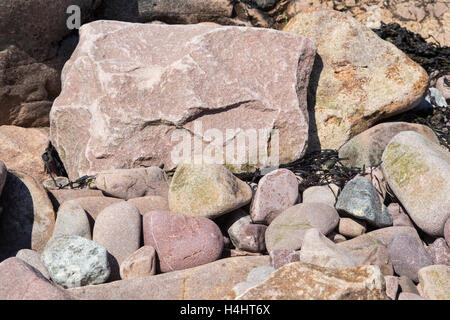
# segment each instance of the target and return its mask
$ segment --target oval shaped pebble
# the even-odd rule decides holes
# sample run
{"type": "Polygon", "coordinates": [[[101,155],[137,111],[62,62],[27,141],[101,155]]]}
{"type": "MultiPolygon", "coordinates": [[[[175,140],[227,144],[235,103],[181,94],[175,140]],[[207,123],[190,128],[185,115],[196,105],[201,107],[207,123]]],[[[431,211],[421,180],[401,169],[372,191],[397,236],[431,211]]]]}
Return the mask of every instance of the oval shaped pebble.
{"type": "Polygon", "coordinates": [[[166,272],[190,268],[205,264],[216,260],[221,257],[224,242],[222,234],[218,226],[212,221],[207,218],[201,217],[192,217],[167,211],[152,211],[144,215],[143,221],[144,241],[145,245],[150,245],[156,249],[159,262],[160,272],[166,272]]]}
{"type": "Polygon", "coordinates": [[[259,181],[257,190],[252,201],[250,212],[252,219],[255,223],[261,223],[268,224],[286,209],[294,205],[299,197],[298,186],[298,182],[294,173],[286,169],[278,169],[267,174],[259,181]]]}
{"type": "Polygon", "coordinates": [[[393,237],[391,242],[388,246],[389,257],[393,265],[395,271],[398,275],[407,277],[416,282],[418,282],[418,273],[421,268],[434,264],[431,257],[425,249],[421,242],[416,238],[407,234],[398,234],[393,237]]]}
{"type": "Polygon", "coordinates": [[[311,202],[327,204],[334,207],[338,196],[340,191],[340,188],[334,184],[331,184],[323,186],[313,186],[308,188],[303,192],[302,201],[304,203],[311,203],[311,202]]]}
{"type": "Polygon", "coordinates": [[[58,209],[57,216],[53,233],[53,237],[65,235],[71,235],[80,236],[88,239],[92,239],[90,226],[88,218],[86,213],[81,205],[75,200],[71,200],[63,203],[58,209]]]}
{"type": "Polygon", "coordinates": [[[110,267],[108,262],[107,251],[104,247],[92,241],[82,237],[76,236],[61,236],[52,239],[46,246],[41,256],[41,260],[47,269],[52,280],[56,283],[66,288],[70,288],[103,283],[107,281],[110,275],[110,267]]]}
{"type": "Polygon", "coordinates": [[[280,249],[298,250],[301,246],[304,235],[309,228],[318,228],[322,234],[326,235],[334,229],[338,224],[339,220],[339,216],[337,212],[333,207],[320,203],[303,203],[294,206],[286,210],[277,217],[267,228],[265,236],[266,247],[269,252],[273,250],[280,249]]]}
{"type": "Polygon", "coordinates": [[[134,252],[139,249],[140,245],[142,228],[141,216],[136,206],[128,202],[118,202],[107,207],[101,211],[95,222],[93,233],[93,240],[98,243],[104,246],[108,251],[117,261],[119,265],[129,256],[134,252]]]}

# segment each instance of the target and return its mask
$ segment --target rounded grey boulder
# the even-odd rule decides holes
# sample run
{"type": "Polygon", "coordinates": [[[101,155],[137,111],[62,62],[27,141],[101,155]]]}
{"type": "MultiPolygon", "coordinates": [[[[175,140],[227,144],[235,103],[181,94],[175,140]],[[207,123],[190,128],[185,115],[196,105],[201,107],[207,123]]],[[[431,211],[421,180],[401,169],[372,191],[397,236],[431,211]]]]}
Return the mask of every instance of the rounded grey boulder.
{"type": "Polygon", "coordinates": [[[47,269],[52,280],[56,283],[66,288],[70,288],[103,283],[107,281],[110,275],[110,268],[107,257],[108,255],[107,250],[102,246],[88,239],[78,236],[59,236],[51,240],[46,246],[41,256],[41,260],[47,269]]]}

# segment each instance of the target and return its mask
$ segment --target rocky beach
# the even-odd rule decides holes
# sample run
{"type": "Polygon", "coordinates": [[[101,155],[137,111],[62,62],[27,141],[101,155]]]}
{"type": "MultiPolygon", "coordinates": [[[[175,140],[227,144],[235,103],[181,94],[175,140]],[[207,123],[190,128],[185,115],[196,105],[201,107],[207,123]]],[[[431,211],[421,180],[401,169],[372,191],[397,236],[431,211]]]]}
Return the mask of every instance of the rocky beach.
{"type": "Polygon", "coordinates": [[[303,0],[35,0],[0,0],[0,300],[450,300],[450,5],[447,1],[303,0]]]}

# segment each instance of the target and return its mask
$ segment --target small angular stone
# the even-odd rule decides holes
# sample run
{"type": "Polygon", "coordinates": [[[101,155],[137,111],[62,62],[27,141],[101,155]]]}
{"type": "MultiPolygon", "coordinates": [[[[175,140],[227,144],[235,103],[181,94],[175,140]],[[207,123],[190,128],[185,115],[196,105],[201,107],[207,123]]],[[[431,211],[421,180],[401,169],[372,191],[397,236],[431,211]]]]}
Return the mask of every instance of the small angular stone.
{"type": "Polygon", "coordinates": [[[365,233],[366,229],[365,224],[354,220],[355,219],[347,218],[340,218],[339,226],[338,229],[339,233],[346,237],[351,238],[353,238],[361,235],[365,233]]]}
{"type": "Polygon", "coordinates": [[[120,273],[121,279],[129,279],[140,278],[150,276],[156,274],[156,252],[154,248],[150,246],[144,246],[139,249],[123,261],[120,266],[120,273]]]}
{"type": "Polygon", "coordinates": [[[432,244],[428,246],[428,251],[430,254],[433,261],[433,264],[438,265],[445,265],[450,266],[450,250],[444,238],[437,238],[432,244]]]}

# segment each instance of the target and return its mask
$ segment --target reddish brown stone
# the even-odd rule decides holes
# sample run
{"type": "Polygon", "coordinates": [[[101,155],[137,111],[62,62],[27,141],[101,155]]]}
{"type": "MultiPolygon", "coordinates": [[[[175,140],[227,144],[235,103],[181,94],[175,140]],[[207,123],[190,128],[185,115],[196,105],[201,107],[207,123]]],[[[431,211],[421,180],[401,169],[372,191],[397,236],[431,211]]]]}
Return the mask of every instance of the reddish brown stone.
{"type": "Polygon", "coordinates": [[[433,261],[433,264],[438,265],[445,265],[450,266],[450,250],[444,238],[437,238],[432,244],[428,246],[428,251],[430,254],[433,261]]]}
{"type": "Polygon", "coordinates": [[[270,254],[270,264],[276,269],[280,268],[286,264],[300,261],[300,254],[297,252],[292,250],[282,249],[278,249],[270,251],[269,256],[270,254]]]}
{"type": "Polygon", "coordinates": [[[35,269],[19,258],[12,257],[0,263],[0,300],[64,300],[71,299],[70,295],[65,290],[58,287],[49,281],[36,269],[35,269]]]}
{"type": "Polygon", "coordinates": [[[147,212],[155,210],[160,210],[167,211],[169,210],[169,206],[167,197],[155,196],[148,196],[144,197],[134,198],[127,201],[130,202],[134,204],[139,210],[141,214],[141,215],[145,215],[147,212]]]}
{"type": "Polygon", "coordinates": [[[190,268],[205,264],[217,260],[221,256],[224,242],[222,234],[218,226],[212,221],[207,218],[201,217],[191,217],[180,214],[167,211],[152,211],[144,215],[143,221],[144,237],[144,241],[145,245],[150,245],[156,249],[159,262],[160,272],[166,272],[190,268]]]}
{"type": "Polygon", "coordinates": [[[414,226],[407,214],[406,214],[401,206],[397,203],[392,203],[387,207],[389,212],[390,213],[391,213],[393,220],[393,226],[401,226],[414,227],[414,226]]]}

